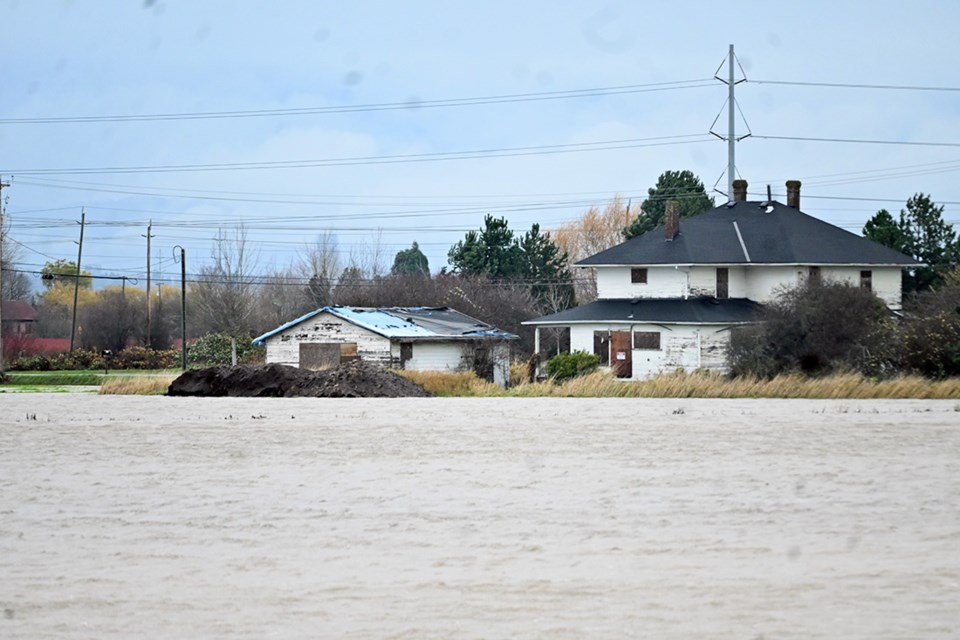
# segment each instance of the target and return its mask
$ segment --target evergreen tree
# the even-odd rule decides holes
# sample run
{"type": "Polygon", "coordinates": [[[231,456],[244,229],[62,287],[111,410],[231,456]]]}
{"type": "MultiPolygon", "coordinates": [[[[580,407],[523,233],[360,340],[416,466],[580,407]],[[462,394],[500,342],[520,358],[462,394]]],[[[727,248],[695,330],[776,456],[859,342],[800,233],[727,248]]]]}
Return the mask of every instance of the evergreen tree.
{"type": "Polygon", "coordinates": [[[678,204],[678,212],[680,219],[702,213],[714,207],[715,203],[712,197],[707,196],[702,181],[688,169],[682,171],[667,171],[660,175],[654,188],[648,189],[648,198],[641,204],[641,212],[633,222],[623,230],[623,234],[628,239],[647,232],[663,225],[667,200],[676,200],[678,204]]]}
{"type": "Polygon", "coordinates": [[[399,251],[395,257],[394,263],[391,269],[391,275],[415,275],[428,276],[430,272],[428,260],[426,256],[419,248],[418,243],[413,241],[411,248],[399,251]]]}
{"type": "Polygon", "coordinates": [[[533,224],[530,230],[517,242],[523,256],[523,276],[531,281],[533,294],[548,312],[555,312],[571,307],[574,302],[574,293],[571,275],[567,266],[567,253],[561,251],[548,232],[542,235],[539,224],[533,224]]]}
{"type": "Polygon", "coordinates": [[[522,275],[522,253],[505,218],[495,218],[489,214],[485,216],[484,227],[479,232],[473,231],[468,232],[463,240],[456,243],[449,251],[448,258],[454,272],[466,275],[486,275],[499,279],[507,279],[522,275]]]}
{"type": "Polygon", "coordinates": [[[863,229],[864,237],[901,252],[908,252],[907,237],[900,225],[886,209],[880,209],[865,225],[863,229]]]}
{"type": "Polygon", "coordinates": [[[960,243],[952,226],[943,220],[944,207],[936,205],[927,194],[917,193],[908,200],[897,221],[885,210],[880,211],[868,221],[863,230],[864,236],[911,256],[925,265],[909,271],[903,283],[904,291],[922,291],[942,285],[945,275],[957,267],[960,262],[960,243]]]}

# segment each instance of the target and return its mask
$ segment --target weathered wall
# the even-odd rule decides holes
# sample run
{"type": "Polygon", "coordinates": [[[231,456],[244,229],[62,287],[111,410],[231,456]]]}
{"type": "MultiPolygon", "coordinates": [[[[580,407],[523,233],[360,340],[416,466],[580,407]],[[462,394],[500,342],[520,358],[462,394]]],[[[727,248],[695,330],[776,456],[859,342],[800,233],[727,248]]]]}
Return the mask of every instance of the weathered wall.
{"type": "Polygon", "coordinates": [[[592,354],[594,331],[622,330],[661,332],[661,350],[632,350],[633,378],[641,379],[657,373],[679,369],[691,370],[704,368],[721,371],[726,371],[726,350],[729,343],[729,329],[724,325],[706,325],[702,326],[637,324],[631,325],[597,323],[593,324],[575,325],[571,328],[571,350],[582,350],[592,354]]]}
{"type": "Polygon", "coordinates": [[[682,297],[686,288],[687,275],[684,271],[671,267],[648,267],[648,282],[644,284],[631,284],[631,269],[627,267],[609,267],[597,269],[597,289],[599,298],[663,298],[682,297]]]}
{"type": "Polygon", "coordinates": [[[266,361],[270,363],[279,363],[299,367],[299,344],[304,343],[356,343],[359,357],[365,361],[387,366],[391,365],[391,345],[388,339],[345,321],[329,313],[322,313],[268,339],[266,361]]]}
{"type": "Polygon", "coordinates": [[[462,352],[461,343],[447,342],[442,343],[428,342],[414,342],[411,359],[405,363],[404,368],[408,370],[425,371],[456,371],[461,368],[462,352]]]}
{"type": "MultiPolygon", "coordinates": [[[[901,304],[902,270],[897,267],[877,267],[872,269],[872,290],[889,308],[900,310],[901,304]]],[[[846,282],[854,286],[859,286],[861,266],[855,267],[824,267],[821,271],[821,276],[824,281],[846,282]]]]}

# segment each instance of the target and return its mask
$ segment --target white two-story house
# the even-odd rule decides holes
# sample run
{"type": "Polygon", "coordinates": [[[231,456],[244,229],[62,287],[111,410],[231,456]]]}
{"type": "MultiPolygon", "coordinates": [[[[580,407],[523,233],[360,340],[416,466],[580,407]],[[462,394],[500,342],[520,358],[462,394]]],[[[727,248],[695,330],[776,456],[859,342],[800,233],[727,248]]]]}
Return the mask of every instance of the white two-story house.
{"type": "Polygon", "coordinates": [[[776,297],[780,291],[809,279],[850,283],[871,290],[893,310],[901,309],[901,269],[918,266],[915,259],[799,211],[799,181],[787,181],[787,205],[774,201],[746,201],[746,181],[735,181],[735,200],[696,216],[678,220],[674,208],[668,205],[665,225],[574,264],[596,270],[598,299],[594,302],[523,323],[536,327],[538,347],[540,327],[569,328],[571,351],[583,350],[600,356],[602,365],[610,367],[619,378],[644,378],[666,370],[704,368],[724,371],[731,327],[757,321],[760,306],[776,297]]]}

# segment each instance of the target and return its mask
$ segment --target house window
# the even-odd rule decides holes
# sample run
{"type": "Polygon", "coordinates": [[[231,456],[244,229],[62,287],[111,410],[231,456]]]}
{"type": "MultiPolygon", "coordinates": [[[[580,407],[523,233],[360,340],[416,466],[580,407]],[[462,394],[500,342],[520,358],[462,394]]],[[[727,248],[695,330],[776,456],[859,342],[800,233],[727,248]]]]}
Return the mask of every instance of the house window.
{"type": "Polygon", "coordinates": [[[594,331],[593,353],[600,357],[600,366],[609,366],[610,348],[610,339],[608,331],[594,331]]]}
{"type": "Polygon", "coordinates": [[[729,272],[728,268],[717,268],[716,273],[716,298],[721,299],[725,299],[729,297],[729,272]]]}
{"type": "Polygon", "coordinates": [[[860,288],[867,291],[872,291],[872,270],[861,270],[860,273],[860,288]]]}
{"type": "Polygon", "coordinates": [[[636,284],[647,284],[647,268],[631,268],[631,283],[636,284]]]}
{"type": "Polygon", "coordinates": [[[660,350],[660,332],[634,332],[634,349],[643,350],[660,350]]]}
{"type": "Polygon", "coordinates": [[[821,270],[819,266],[809,266],[808,280],[809,284],[816,286],[820,285],[822,281],[821,274],[821,270]]]}

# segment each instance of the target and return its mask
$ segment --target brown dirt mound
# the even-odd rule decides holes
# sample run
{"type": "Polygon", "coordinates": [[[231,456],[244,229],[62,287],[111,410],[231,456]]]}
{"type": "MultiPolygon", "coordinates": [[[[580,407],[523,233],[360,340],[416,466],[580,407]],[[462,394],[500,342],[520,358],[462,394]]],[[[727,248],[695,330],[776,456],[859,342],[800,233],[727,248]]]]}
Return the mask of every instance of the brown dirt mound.
{"type": "Polygon", "coordinates": [[[259,366],[243,365],[234,367],[222,366],[187,371],[172,382],[167,393],[171,396],[195,396],[206,397],[219,396],[242,397],[428,397],[432,395],[417,384],[397,374],[359,360],[324,371],[312,371],[279,364],[271,364],[259,366]]]}

